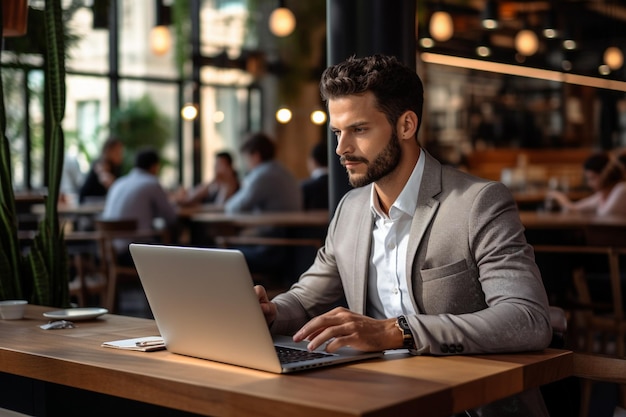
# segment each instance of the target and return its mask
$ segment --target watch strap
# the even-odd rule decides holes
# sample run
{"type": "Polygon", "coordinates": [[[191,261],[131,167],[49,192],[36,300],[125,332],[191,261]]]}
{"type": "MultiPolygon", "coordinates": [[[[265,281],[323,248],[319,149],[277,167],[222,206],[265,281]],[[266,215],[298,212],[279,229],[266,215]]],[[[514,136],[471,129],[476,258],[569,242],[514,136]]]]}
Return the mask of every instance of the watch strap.
{"type": "Polygon", "coordinates": [[[397,317],[395,324],[398,329],[402,332],[403,340],[403,348],[410,349],[415,349],[415,342],[407,320],[405,316],[401,315],[402,316],[397,317]]]}

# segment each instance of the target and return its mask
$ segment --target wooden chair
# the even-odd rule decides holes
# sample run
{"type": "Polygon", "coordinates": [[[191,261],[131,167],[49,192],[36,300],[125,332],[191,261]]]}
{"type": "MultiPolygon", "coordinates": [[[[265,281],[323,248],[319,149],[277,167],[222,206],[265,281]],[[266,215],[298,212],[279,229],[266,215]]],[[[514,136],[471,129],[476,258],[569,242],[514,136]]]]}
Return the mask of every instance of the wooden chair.
{"type": "Polygon", "coordinates": [[[118,285],[122,280],[127,281],[138,281],[138,275],[134,264],[121,264],[119,261],[119,256],[115,248],[115,240],[121,239],[133,242],[150,242],[169,243],[169,235],[167,229],[157,230],[137,230],[137,223],[136,219],[104,220],[99,219],[95,221],[96,230],[100,235],[100,253],[103,271],[107,279],[107,295],[105,301],[105,308],[112,312],[116,312],[116,302],[118,289],[118,285]]]}
{"type": "MultiPolygon", "coordinates": [[[[605,255],[608,284],[610,289],[610,297],[608,301],[595,299],[590,281],[591,274],[582,266],[574,269],[572,276],[573,283],[577,294],[576,306],[570,311],[571,329],[574,347],[588,353],[604,355],[622,360],[626,359],[626,321],[622,296],[622,287],[620,269],[620,255],[626,255],[626,230],[612,226],[590,226],[585,229],[585,237],[586,245],[579,246],[559,245],[534,245],[535,252],[552,253],[563,253],[581,257],[591,255],[605,255]]],[[[585,378],[582,383],[581,404],[581,417],[587,415],[590,403],[593,378],[585,378]]],[[[622,385],[620,389],[621,393],[621,406],[626,405],[626,385],[622,385]]]]}
{"type": "MultiPolygon", "coordinates": [[[[97,296],[100,304],[105,302],[107,294],[107,278],[105,274],[97,264],[98,263],[96,253],[99,249],[99,243],[96,238],[89,243],[95,243],[93,250],[89,247],[84,249],[72,250],[69,256],[76,273],[75,277],[69,282],[69,294],[71,298],[75,299],[79,307],[87,306],[89,296],[97,296]]],[[[70,251],[69,244],[68,251],[70,251]]]]}
{"type": "Polygon", "coordinates": [[[134,266],[120,264],[115,246],[115,240],[132,238],[133,233],[137,231],[137,220],[133,219],[124,219],[120,220],[95,220],[95,229],[101,234],[100,245],[100,258],[103,272],[107,279],[107,294],[105,298],[104,306],[111,312],[116,312],[116,299],[118,287],[118,283],[123,279],[138,279],[137,271],[134,266]]]}
{"type": "MultiPolygon", "coordinates": [[[[590,402],[590,390],[586,392],[593,382],[614,383],[626,387],[626,359],[609,355],[595,354],[584,352],[575,352],[573,356],[573,376],[579,380],[582,388],[579,416],[588,417],[590,402]]],[[[574,386],[570,385],[570,381],[563,380],[540,387],[551,415],[570,415],[576,404],[570,404],[573,399],[573,390],[578,389],[574,386]],[[567,411],[563,411],[564,401],[571,407],[567,411]]],[[[550,317],[553,330],[553,342],[550,347],[558,349],[562,348],[561,341],[569,329],[568,324],[568,315],[562,308],[550,306],[550,317]]]]}

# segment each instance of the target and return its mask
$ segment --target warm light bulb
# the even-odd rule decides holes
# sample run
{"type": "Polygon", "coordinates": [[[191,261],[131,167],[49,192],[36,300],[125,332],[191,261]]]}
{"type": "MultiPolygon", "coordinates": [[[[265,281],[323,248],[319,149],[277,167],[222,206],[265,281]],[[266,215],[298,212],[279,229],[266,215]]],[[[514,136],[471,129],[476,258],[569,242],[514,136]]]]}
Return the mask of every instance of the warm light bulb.
{"type": "Polygon", "coordinates": [[[197,107],[193,104],[189,103],[184,106],[181,110],[181,115],[184,120],[192,120],[196,118],[198,114],[198,112],[197,107]]]}
{"type": "Polygon", "coordinates": [[[296,20],[294,14],[287,8],[283,7],[279,7],[272,12],[269,18],[269,27],[271,32],[276,36],[280,37],[284,37],[289,35],[295,30],[296,20]]]}
{"type": "Polygon", "coordinates": [[[276,120],[280,123],[285,124],[289,122],[292,118],[292,111],[287,108],[280,108],[276,113],[276,120]]]}
{"type": "Polygon", "coordinates": [[[603,58],[605,64],[612,70],[616,70],[622,67],[624,61],[624,57],[622,51],[618,47],[612,46],[605,50],[603,58]]]}
{"type": "Polygon", "coordinates": [[[529,56],[533,55],[537,52],[539,45],[537,36],[535,32],[531,30],[525,29],[518,32],[515,38],[515,46],[517,51],[521,54],[525,56],[529,56]]]}
{"type": "Polygon", "coordinates": [[[454,30],[453,22],[450,14],[444,11],[437,11],[431,16],[429,28],[431,36],[437,41],[444,42],[448,40],[453,36],[454,30]]]}
{"type": "Polygon", "coordinates": [[[605,76],[610,74],[611,70],[608,65],[604,64],[600,65],[599,64],[598,70],[599,74],[605,76]]]}
{"type": "Polygon", "coordinates": [[[316,110],[311,113],[311,114],[310,118],[312,122],[313,123],[317,125],[321,125],[326,122],[326,114],[324,111],[320,110],[316,110]]]}
{"type": "Polygon", "coordinates": [[[490,56],[491,54],[491,49],[487,46],[481,45],[476,48],[476,52],[479,56],[484,57],[490,56]]]}
{"type": "Polygon", "coordinates": [[[169,30],[167,26],[160,25],[152,28],[150,35],[150,46],[152,51],[155,55],[160,56],[166,54],[170,49],[172,42],[171,35],[169,30]]]}
{"type": "Polygon", "coordinates": [[[225,115],[223,111],[216,111],[213,115],[212,120],[213,118],[213,122],[218,124],[223,122],[225,118],[225,115]]]}
{"type": "Polygon", "coordinates": [[[565,39],[563,42],[563,47],[568,50],[573,50],[577,48],[577,45],[575,41],[571,39],[565,39]]]}

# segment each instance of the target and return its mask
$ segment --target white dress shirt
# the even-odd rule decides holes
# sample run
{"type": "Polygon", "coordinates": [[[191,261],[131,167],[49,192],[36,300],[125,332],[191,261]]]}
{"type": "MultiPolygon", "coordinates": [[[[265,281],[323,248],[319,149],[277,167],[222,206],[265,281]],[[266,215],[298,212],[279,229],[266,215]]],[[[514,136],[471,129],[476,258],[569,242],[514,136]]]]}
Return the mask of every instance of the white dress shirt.
{"type": "Polygon", "coordinates": [[[367,310],[369,316],[380,319],[415,314],[409,293],[409,286],[406,268],[406,257],[410,228],[416,208],[418,195],[424,168],[424,157],[422,152],[417,163],[407,183],[389,210],[389,217],[380,208],[379,199],[373,186],[370,202],[370,207],[375,217],[372,235],[372,243],[369,269],[367,310]]]}

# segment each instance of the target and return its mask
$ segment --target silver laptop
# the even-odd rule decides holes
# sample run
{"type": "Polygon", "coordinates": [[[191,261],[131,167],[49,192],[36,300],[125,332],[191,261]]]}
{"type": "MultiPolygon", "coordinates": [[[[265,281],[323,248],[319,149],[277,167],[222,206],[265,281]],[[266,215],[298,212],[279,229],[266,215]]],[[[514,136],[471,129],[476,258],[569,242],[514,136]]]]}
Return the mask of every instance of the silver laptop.
{"type": "Polygon", "coordinates": [[[243,254],[237,250],[197,248],[141,244],[130,244],[130,250],[158,328],[169,351],[180,354],[277,373],[284,373],[375,357],[380,357],[383,353],[366,353],[343,347],[338,353],[330,354],[322,350],[311,352],[307,351],[305,342],[297,344],[288,336],[272,337],[253,288],[253,282],[243,254]]]}

